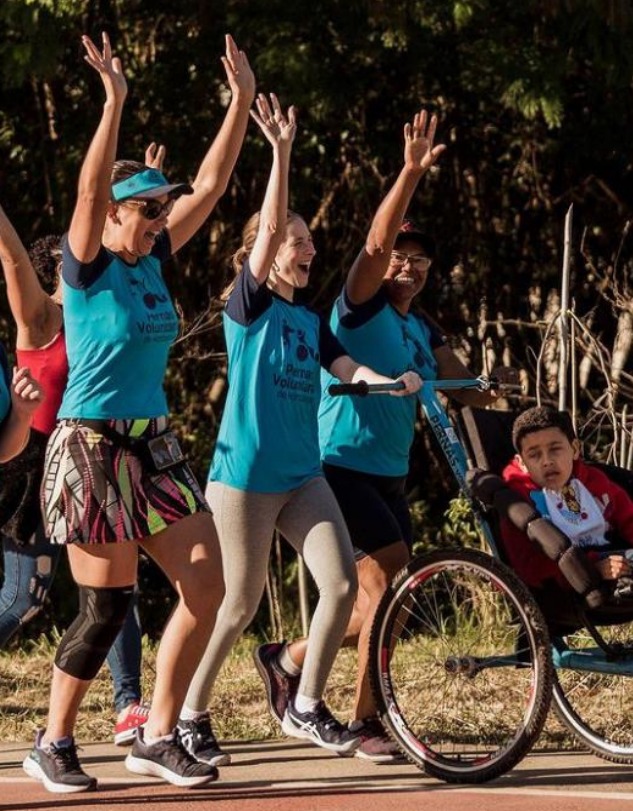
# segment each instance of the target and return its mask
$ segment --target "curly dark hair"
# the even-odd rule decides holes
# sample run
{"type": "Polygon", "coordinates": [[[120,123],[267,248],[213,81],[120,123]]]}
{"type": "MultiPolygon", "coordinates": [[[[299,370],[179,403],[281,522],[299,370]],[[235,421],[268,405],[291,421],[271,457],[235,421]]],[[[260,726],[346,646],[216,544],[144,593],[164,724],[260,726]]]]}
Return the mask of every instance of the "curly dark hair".
{"type": "Polygon", "coordinates": [[[29,248],[28,253],[31,261],[45,292],[50,295],[54,292],[58,285],[61,266],[61,235],[46,235],[36,240],[29,248]]]}
{"type": "Polygon", "coordinates": [[[521,453],[521,443],[525,436],[538,431],[553,428],[559,428],[571,443],[576,437],[570,415],[564,411],[559,411],[552,407],[539,407],[530,408],[520,414],[513,423],[512,432],[512,442],[517,453],[521,453]]]}

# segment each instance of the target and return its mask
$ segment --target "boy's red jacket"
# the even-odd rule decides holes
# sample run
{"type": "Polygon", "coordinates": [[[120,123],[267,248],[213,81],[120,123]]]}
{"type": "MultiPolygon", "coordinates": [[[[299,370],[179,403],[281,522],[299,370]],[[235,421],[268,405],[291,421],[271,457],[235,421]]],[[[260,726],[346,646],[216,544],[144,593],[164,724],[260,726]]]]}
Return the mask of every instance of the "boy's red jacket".
{"type": "MultiPolygon", "coordinates": [[[[633,547],[633,500],[623,488],[613,482],[599,468],[585,463],[581,460],[575,460],[572,477],[578,479],[604,507],[604,518],[620,543],[633,547]]],[[[571,587],[555,562],[548,558],[542,550],[507,519],[501,521],[501,533],[505,549],[511,566],[528,586],[537,588],[544,585],[544,581],[553,579],[563,588],[571,591],[571,587]]],[[[507,485],[523,496],[526,500],[531,501],[530,494],[540,489],[531,478],[520,466],[515,458],[504,470],[502,476],[507,485]]]]}

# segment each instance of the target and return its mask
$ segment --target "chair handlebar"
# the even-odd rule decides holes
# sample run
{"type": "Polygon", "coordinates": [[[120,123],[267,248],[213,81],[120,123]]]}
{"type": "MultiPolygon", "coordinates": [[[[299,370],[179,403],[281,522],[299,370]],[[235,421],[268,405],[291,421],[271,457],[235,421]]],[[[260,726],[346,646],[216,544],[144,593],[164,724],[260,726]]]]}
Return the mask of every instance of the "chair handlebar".
{"type": "MultiPolygon", "coordinates": [[[[523,385],[506,383],[483,375],[476,378],[458,379],[425,380],[424,385],[436,390],[455,390],[476,389],[480,391],[495,391],[509,393],[524,393],[523,385]]],[[[405,385],[401,381],[397,381],[389,383],[369,384],[365,381],[360,381],[355,383],[345,383],[331,384],[328,389],[329,394],[333,396],[352,395],[363,397],[372,394],[382,394],[404,389],[405,385]]]]}

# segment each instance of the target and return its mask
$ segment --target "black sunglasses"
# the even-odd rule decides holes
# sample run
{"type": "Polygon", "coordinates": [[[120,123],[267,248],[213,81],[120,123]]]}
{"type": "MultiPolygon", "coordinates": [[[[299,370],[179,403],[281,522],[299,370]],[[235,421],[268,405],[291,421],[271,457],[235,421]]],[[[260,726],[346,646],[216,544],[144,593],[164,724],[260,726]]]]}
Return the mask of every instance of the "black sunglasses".
{"type": "Polygon", "coordinates": [[[163,203],[156,200],[140,200],[130,199],[123,202],[124,205],[132,205],[139,209],[142,216],[148,220],[157,220],[161,215],[170,213],[175,203],[175,199],[170,199],[163,203]]]}

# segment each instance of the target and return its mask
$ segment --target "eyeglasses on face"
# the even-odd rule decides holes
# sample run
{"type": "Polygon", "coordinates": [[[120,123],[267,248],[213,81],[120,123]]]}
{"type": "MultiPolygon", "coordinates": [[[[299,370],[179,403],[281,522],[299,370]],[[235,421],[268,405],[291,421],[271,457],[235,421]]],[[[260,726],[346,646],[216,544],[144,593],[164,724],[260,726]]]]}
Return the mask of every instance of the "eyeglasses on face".
{"type": "Polygon", "coordinates": [[[402,266],[407,262],[421,269],[428,269],[432,263],[431,259],[423,254],[409,254],[397,251],[392,251],[390,257],[391,264],[398,266],[402,266]]]}
{"type": "Polygon", "coordinates": [[[131,205],[137,208],[143,217],[148,220],[155,220],[163,215],[168,215],[174,207],[175,199],[170,199],[163,203],[156,200],[142,200],[128,199],[123,202],[123,205],[131,205]]]}

